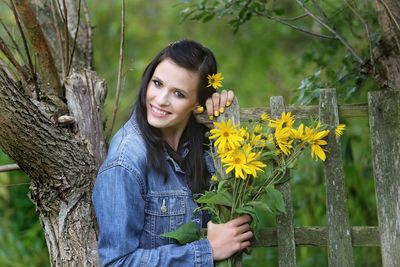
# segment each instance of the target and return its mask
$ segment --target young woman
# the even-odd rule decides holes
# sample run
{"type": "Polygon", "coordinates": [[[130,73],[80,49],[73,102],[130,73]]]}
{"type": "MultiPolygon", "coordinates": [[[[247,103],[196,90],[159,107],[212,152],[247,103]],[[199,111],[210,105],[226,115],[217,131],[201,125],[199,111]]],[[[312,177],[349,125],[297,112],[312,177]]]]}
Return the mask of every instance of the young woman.
{"type": "Polygon", "coordinates": [[[183,40],[171,44],[161,51],[145,69],[142,79],[139,95],[131,118],[115,135],[110,145],[107,158],[100,168],[93,192],[93,199],[99,230],[99,255],[102,266],[213,266],[214,261],[225,259],[249,246],[252,235],[249,216],[243,216],[224,224],[213,224],[204,214],[192,212],[197,207],[192,195],[207,190],[212,167],[212,162],[206,151],[208,142],[204,136],[207,130],[203,125],[196,122],[193,113],[202,111],[198,106],[206,106],[208,114],[212,115],[217,111],[222,111],[233,99],[233,91],[224,91],[218,94],[208,84],[207,75],[217,74],[217,65],[213,53],[195,41],[183,40]],[[159,235],[174,230],[181,225],[191,221],[195,222],[201,227],[207,225],[208,229],[207,239],[192,242],[185,245],[178,245],[171,239],[159,235]]]}

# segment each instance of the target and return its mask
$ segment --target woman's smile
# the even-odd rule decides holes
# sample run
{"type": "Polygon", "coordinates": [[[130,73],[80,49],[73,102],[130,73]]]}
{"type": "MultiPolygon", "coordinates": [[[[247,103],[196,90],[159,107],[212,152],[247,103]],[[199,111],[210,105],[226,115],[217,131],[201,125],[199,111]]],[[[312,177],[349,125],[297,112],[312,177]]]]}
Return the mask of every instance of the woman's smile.
{"type": "Polygon", "coordinates": [[[156,105],[149,104],[150,108],[151,111],[153,116],[161,118],[165,118],[167,115],[171,114],[171,113],[155,106],[156,105]]]}

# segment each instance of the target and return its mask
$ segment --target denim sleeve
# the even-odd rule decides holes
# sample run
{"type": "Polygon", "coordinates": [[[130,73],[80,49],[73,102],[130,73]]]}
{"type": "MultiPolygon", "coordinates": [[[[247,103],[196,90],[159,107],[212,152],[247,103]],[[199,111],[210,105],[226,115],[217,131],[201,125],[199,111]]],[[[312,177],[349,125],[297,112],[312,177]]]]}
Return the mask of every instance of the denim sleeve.
{"type": "Polygon", "coordinates": [[[192,242],[185,245],[177,245],[173,244],[169,245],[161,246],[155,249],[145,249],[139,248],[140,239],[144,224],[144,201],[141,190],[140,181],[136,173],[122,166],[114,166],[100,172],[95,183],[92,197],[99,229],[99,245],[98,249],[101,266],[199,266],[197,267],[213,266],[212,252],[211,247],[207,239],[192,242]]]}

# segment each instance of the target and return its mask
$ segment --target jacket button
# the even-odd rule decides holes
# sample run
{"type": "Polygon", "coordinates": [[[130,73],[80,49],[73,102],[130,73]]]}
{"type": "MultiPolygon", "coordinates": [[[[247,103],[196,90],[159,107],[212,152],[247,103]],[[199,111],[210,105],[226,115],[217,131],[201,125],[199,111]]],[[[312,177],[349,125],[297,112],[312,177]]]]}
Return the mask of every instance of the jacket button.
{"type": "Polygon", "coordinates": [[[162,213],[168,212],[167,211],[167,207],[165,202],[166,202],[164,198],[162,204],[162,205],[160,209],[162,213]]]}

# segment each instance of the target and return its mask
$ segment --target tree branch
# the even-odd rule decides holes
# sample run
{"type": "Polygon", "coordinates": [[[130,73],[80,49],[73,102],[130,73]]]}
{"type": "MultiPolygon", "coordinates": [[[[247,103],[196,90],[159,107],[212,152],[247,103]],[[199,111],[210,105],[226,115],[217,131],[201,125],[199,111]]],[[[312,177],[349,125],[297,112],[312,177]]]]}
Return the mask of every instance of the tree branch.
{"type": "Polygon", "coordinates": [[[351,45],[335,30],[330,26],[324,22],[317,16],[310,11],[305,5],[302,1],[298,0],[295,1],[304,9],[306,13],[316,21],[322,26],[324,27],[336,37],[347,49],[354,57],[360,64],[363,64],[363,59],[359,56],[351,45]]]}
{"type": "Polygon", "coordinates": [[[368,40],[369,46],[370,62],[373,69],[373,72],[375,72],[375,62],[373,54],[372,41],[372,39],[368,24],[367,22],[357,11],[347,0],[343,0],[351,10],[354,14],[361,22],[364,25],[366,32],[368,40]]]}
{"type": "Polygon", "coordinates": [[[25,70],[18,62],[15,58],[12,53],[7,46],[3,39],[0,36],[0,49],[6,57],[16,69],[20,75],[21,75],[23,80],[27,83],[29,79],[29,75],[25,70]]]}
{"type": "Polygon", "coordinates": [[[72,62],[76,46],[77,42],[78,30],[79,32],[80,25],[80,21],[81,13],[80,15],[81,5],[81,0],[79,0],[78,7],[78,12],[77,10],[78,16],[78,18],[77,25],[73,42],[73,46],[69,61],[68,66],[67,73],[66,71],[66,76],[68,76],[69,75],[72,64],[72,62]]]}
{"type": "Polygon", "coordinates": [[[112,115],[111,126],[108,132],[106,140],[108,140],[111,136],[114,125],[115,124],[116,114],[118,110],[120,96],[121,86],[122,73],[123,63],[124,41],[125,37],[125,0],[122,1],[121,16],[121,23],[120,44],[120,53],[119,58],[118,77],[116,91],[115,99],[113,109],[112,115]]]}
{"type": "Polygon", "coordinates": [[[66,104],[61,100],[64,96],[64,91],[60,83],[56,67],[44,34],[35,14],[28,0],[11,0],[18,14],[18,17],[26,28],[29,39],[38,62],[37,66],[41,84],[41,91],[56,108],[57,111],[66,112],[66,104]]]}
{"type": "Polygon", "coordinates": [[[280,18],[274,17],[267,14],[256,11],[255,10],[255,14],[259,15],[257,16],[262,16],[289,27],[304,33],[312,36],[320,38],[333,40],[337,40],[338,39],[334,36],[330,36],[318,34],[289,23],[285,20],[280,18]]]}
{"type": "Polygon", "coordinates": [[[0,172],[7,172],[16,170],[20,170],[20,166],[19,168],[18,164],[6,164],[8,165],[4,165],[0,166],[0,172]]]}
{"type": "Polygon", "coordinates": [[[67,76],[64,74],[66,73],[64,59],[65,61],[64,50],[62,44],[63,42],[60,30],[58,26],[57,14],[55,8],[55,3],[53,2],[57,1],[58,2],[57,0],[51,0],[50,2],[50,6],[51,10],[53,23],[52,24],[56,33],[56,37],[57,45],[60,52],[61,50],[61,56],[59,57],[61,61],[61,64],[59,64],[61,69],[62,74],[62,78],[63,77],[67,76]]]}
{"type": "Polygon", "coordinates": [[[83,5],[84,9],[83,9],[86,21],[87,26],[87,30],[86,37],[88,41],[84,44],[88,45],[85,48],[87,60],[87,63],[86,68],[91,69],[92,69],[93,61],[92,41],[92,27],[88,8],[87,3],[85,0],[83,5]]]}
{"type": "Polygon", "coordinates": [[[11,9],[13,13],[14,17],[23,41],[25,51],[27,55],[28,62],[30,71],[31,71],[31,76],[34,82],[35,86],[35,91],[38,92],[38,87],[36,73],[34,69],[27,42],[24,32],[21,25],[17,11],[15,4],[13,0],[10,0],[11,4],[11,9]]]}
{"type": "Polygon", "coordinates": [[[67,74],[69,67],[68,69],[69,59],[69,39],[68,20],[68,15],[65,0],[62,0],[63,8],[63,13],[62,11],[64,22],[64,57],[65,55],[64,62],[64,67],[65,71],[63,79],[64,81],[66,78],[67,74]]]}
{"type": "Polygon", "coordinates": [[[0,18],[0,23],[1,23],[9,38],[13,44],[18,54],[20,55],[21,59],[25,58],[24,57],[21,51],[20,50],[18,45],[10,32],[6,26],[0,18]]]}
{"type": "MultiPolygon", "coordinates": [[[[388,6],[384,0],[378,0],[384,7],[388,16],[395,26],[399,33],[400,35],[400,27],[398,23],[393,15],[393,14],[388,6]]],[[[400,52],[400,42],[397,36],[397,35],[394,34],[393,37],[395,38],[397,47],[399,47],[398,48],[400,52]]]]}

